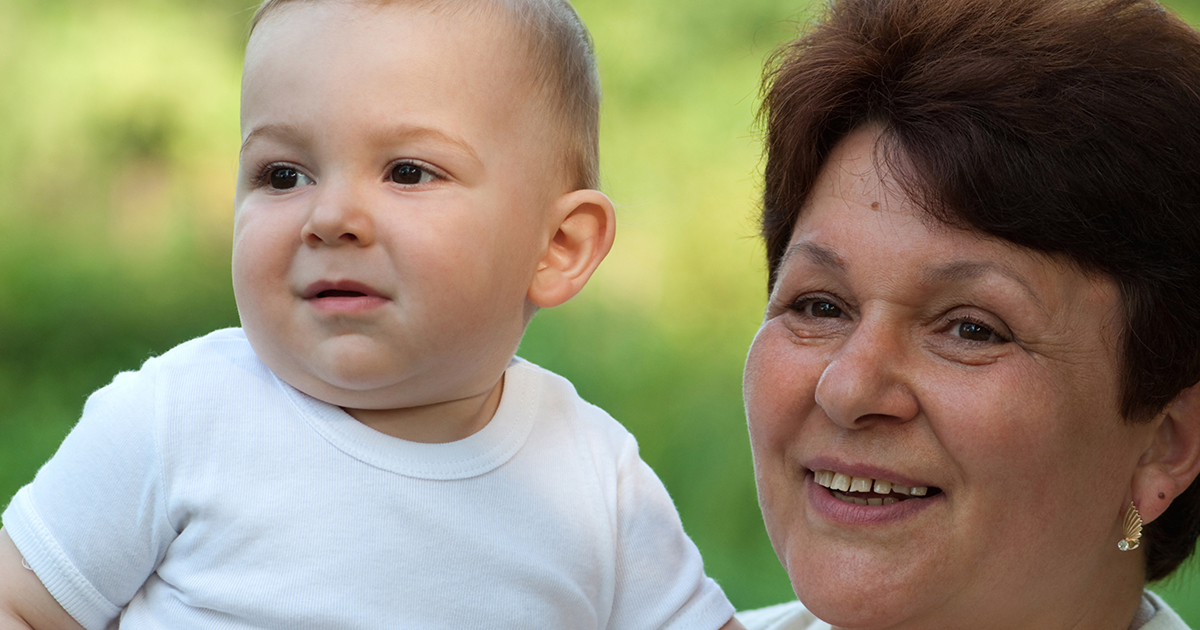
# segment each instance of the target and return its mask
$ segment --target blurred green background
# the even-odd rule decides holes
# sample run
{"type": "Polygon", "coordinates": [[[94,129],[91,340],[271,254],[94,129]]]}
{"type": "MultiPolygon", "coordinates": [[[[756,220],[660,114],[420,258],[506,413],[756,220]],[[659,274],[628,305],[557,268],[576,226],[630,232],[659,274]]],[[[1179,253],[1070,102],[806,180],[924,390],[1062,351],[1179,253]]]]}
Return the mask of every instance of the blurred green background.
{"type": "MultiPolygon", "coordinates": [[[[254,0],[0,0],[0,385],[0,505],[31,477],[73,425],[88,393],[183,340],[238,323],[229,278],[231,218],[238,139],[238,98],[241,52],[254,0]]],[[[537,315],[520,354],[572,379],[584,397],[609,410],[638,436],[645,458],[663,478],[714,575],[739,609],[773,604],[793,597],[787,579],[769,546],[757,506],[740,393],[740,370],[764,303],[764,263],[754,224],[761,163],[755,117],[761,61],[807,19],[805,0],[579,0],[576,4],[595,36],[605,93],[602,123],[603,186],[619,207],[618,244],[586,290],[569,304],[537,315]]],[[[1200,628],[1200,580],[1195,563],[1158,590],[1196,627],[1200,628]]],[[[1193,24],[1200,24],[1200,0],[1168,2],[1193,24]]]]}

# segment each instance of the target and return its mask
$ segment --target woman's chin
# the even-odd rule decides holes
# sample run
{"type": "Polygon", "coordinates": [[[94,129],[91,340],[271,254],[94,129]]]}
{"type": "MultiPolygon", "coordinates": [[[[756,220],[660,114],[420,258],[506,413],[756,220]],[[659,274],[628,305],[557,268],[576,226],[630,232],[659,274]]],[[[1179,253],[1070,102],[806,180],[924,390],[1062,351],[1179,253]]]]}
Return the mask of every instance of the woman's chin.
{"type": "Polygon", "coordinates": [[[792,549],[795,562],[789,563],[789,575],[797,596],[813,614],[837,628],[872,629],[907,627],[904,623],[923,618],[922,610],[932,609],[939,584],[924,577],[922,567],[907,565],[901,560],[861,549],[853,550],[828,546],[823,551],[792,549]]]}
{"type": "Polygon", "coordinates": [[[837,592],[827,591],[817,594],[804,593],[800,597],[810,612],[837,629],[870,630],[879,630],[891,628],[921,628],[919,610],[911,600],[906,601],[892,593],[879,593],[863,586],[837,592]]]}

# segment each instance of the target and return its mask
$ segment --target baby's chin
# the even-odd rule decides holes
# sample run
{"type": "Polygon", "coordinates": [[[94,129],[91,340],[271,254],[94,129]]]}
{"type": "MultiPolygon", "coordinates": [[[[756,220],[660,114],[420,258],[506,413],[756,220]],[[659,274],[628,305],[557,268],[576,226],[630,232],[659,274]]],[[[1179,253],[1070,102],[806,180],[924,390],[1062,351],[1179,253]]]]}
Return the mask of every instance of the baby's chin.
{"type": "Polygon", "coordinates": [[[339,407],[361,422],[384,433],[414,441],[431,442],[454,441],[484,426],[497,407],[503,374],[513,355],[496,352],[486,358],[477,352],[467,358],[447,354],[431,356],[427,348],[406,348],[401,344],[387,344],[367,335],[346,336],[309,343],[289,343],[287,335],[251,325],[245,327],[247,338],[264,364],[287,385],[312,398],[339,407]]]}
{"type": "Polygon", "coordinates": [[[439,388],[431,386],[416,375],[390,374],[359,369],[334,372],[289,364],[281,365],[277,368],[268,363],[268,367],[283,381],[300,392],[326,403],[348,409],[381,410],[398,409],[439,403],[439,388]]]}
{"type": "Polygon", "coordinates": [[[400,382],[379,387],[353,389],[336,386],[316,378],[298,378],[298,386],[284,379],[289,385],[314,398],[339,407],[357,421],[381,433],[411,442],[434,443],[447,443],[464,439],[476,433],[489,423],[498,408],[503,383],[501,374],[496,381],[488,385],[471,388],[457,383],[455,389],[443,390],[436,387],[422,387],[420,383],[400,382]]]}
{"type": "Polygon", "coordinates": [[[341,344],[332,348],[321,345],[290,344],[268,331],[263,331],[257,326],[244,325],[244,330],[251,345],[259,359],[280,379],[300,392],[324,402],[343,407],[389,408],[412,400],[416,396],[405,396],[402,392],[407,389],[416,390],[421,387],[416,378],[417,371],[388,360],[385,352],[367,347],[357,348],[350,344],[341,344]]]}
{"type": "Polygon", "coordinates": [[[503,370],[498,370],[494,375],[472,374],[465,370],[457,370],[452,374],[442,374],[447,370],[400,370],[395,364],[375,369],[363,362],[355,364],[351,362],[347,369],[330,369],[327,365],[313,366],[292,361],[279,361],[277,366],[268,361],[263,361],[279,378],[293,388],[317,400],[343,408],[353,415],[356,410],[371,412],[396,411],[432,407],[487,395],[499,382],[503,375],[503,370]]]}

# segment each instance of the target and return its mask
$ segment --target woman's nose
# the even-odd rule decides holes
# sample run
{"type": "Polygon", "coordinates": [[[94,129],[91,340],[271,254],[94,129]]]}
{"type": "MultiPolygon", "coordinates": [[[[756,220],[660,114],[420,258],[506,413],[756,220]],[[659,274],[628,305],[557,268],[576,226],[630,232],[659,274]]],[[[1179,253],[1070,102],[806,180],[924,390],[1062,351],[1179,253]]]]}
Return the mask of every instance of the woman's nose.
{"type": "Polygon", "coordinates": [[[373,243],[375,226],[363,194],[351,183],[334,181],[330,183],[313,198],[313,204],[307,221],[302,229],[302,240],[311,247],[326,246],[354,245],[364,247],[373,243]]]}
{"type": "Polygon", "coordinates": [[[882,422],[905,422],[915,417],[919,410],[919,402],[912,389],[905,366],[906,350],[898,332],[891,329],[861,322],[843,343],[823,370],[815,391],[816,402],[832,421],[847,428],[860,429],[882,422]]]}

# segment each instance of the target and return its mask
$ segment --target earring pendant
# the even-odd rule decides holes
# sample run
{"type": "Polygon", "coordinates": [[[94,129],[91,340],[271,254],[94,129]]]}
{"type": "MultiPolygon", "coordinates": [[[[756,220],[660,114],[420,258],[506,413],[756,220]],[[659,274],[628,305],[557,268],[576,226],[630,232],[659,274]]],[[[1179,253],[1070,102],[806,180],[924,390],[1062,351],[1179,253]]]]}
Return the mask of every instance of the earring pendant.
{"type": "Polygon", "coordinates": [[[1124,538],[1117,545],[1119,550],[1124,551],[1131,551],[1139,547],[1143,523],[1140,514],[1135,505],[1131,502],[1125,513],[1123,525],[1124,538]]]}

